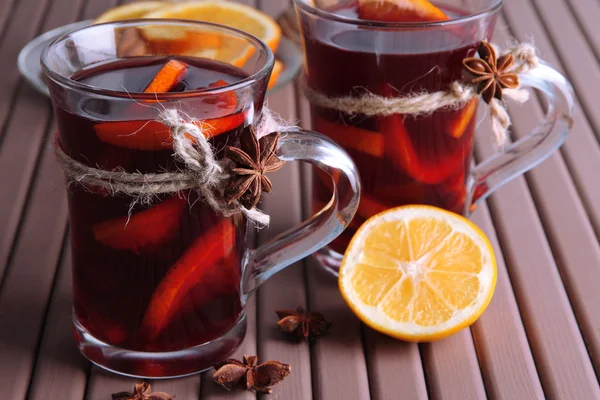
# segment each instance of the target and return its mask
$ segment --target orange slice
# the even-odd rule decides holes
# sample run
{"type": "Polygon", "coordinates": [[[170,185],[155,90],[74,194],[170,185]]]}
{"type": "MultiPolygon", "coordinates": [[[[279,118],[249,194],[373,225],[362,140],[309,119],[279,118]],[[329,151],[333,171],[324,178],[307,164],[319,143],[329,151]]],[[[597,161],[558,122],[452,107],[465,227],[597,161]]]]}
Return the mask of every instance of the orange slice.
{"type": "Polygon", "coordinates": [[[367,20],[386,22],[430,22],[448,20],[449,18],[443,11],[426,0],[359,0],[358,9],[359,18],[367,20]]]}
{"type": "Polygon", "coordinates": [[[143,92],[148,93],[166,93],[179,83],[182,77],[188,69],[188,65],[178,60],[171,59],[165,64],[146,88],[143,92]]]}
{"type": "Polygon", "coordinates": [[[273,68],[268,85],[268,89],[271,89],[277,82],[279,76],[283,70],[284,69],[284,65],[281,61],[277,60],[275,60],[273,68]]]}
{"type": "Polygon", "coordinates": [[[314,125],[315,130],[326,135],[345,149],[358,151],[376,157],[383,157],[384,153],[384,136],[380,133],[339,123],[331,122],[323,118],[316,118],[314,125]]]}
{"type": "Polygon", "coordinates": [[[467,128],[477,109],[478,102],[479,98],[478,97],[469,101],[460,111],[457,115],[457,118],[450,124],[449,133],[453,138],[460,139],[466,131],[467,128]]]}
{"type": "MultiPolygon", "coordinates": [[[[274,19],[250,6],[230,1],[219,1],[207,0],[205,1],[192,1],[178,4],[147,14],[144,18],[164,18],[193,20],[210,22],[240,29],[255,36],[267,44],[275,52],[277,48],[281,37],[281,30],[274,19]]],[[[222,35],[222,44],[217,50],[214,59],[236,65],[241,66],[251,57],[253,49],[247,42],[231,35],[222,35]]],[[[144,35],[150,40],[178,40],[178,33],[174,30],[166,30],[158,29],[144,29],[144,35]]],[[[179,39],[185,39],[185,33],[181,32],[179,39]]]]}
{"type": "Polygon", "coordinates": [[[109,9],[98,17],[94,22],[95,24],[118,21],[122,20],[142,18],[147,14],[151,12],[156,11],[162,8],[167,8],[171,6],[171,4],[163,1],[142,1],[140,2],[130,3],[109,9]]]}
{"type": "Polygon", "coordinates": [[[349,244],[340,268],[338,285],[346,302],[354,312],[364,323],[381,332],[399,339],[421,342],[444,338],[474,323],[490,302],[495,287],[497,272],[494,254],[489,240],[472,222],[461,216],[432,206],[405,206],[388,210],[371,218],[361,226],[349,244]]]}

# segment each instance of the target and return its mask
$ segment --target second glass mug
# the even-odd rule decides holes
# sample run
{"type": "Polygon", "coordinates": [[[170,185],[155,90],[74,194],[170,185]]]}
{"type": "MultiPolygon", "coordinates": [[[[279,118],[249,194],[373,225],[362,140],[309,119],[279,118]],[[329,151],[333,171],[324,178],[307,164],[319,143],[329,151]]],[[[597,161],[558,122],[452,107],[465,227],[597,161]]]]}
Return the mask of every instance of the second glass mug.
{"type": "MultiPolygon", "coordinates": [[[[357,112],[346,113],[311,103],[312,128],[325,134],[346,149],[357,165],[362,179],[362,193],[357,215],[340,237],[315,254],[322,267],[336,275],[344,251],[357,228],[369,217],[388,208],[408,204],[430,204],[467,216],[474,210],[475,205],[508,181],[532,168],[546,158],[564,142],[572,121],[573,96],[571,86],[561,74],[542,62],[534,72],[521,78],[521,86],[538,89],[547,101],[546,115],[534,131],[472,168],[474,136],[477,120],[477,101],[471,101],[459,110],[440,109],[430,114],[416,117],[401,114],[368,117],[357,112]]],[[[393,97],[416,93],[446,90],[452,82],[463,78],[463,59],[475,55],[479,41],[490,41],[503,0],[445,0],[442,8],[450,18],[446,21],[422,23],[418,22],[404,23],[361,21],[356,16],[356,1],[338,0],[294,0],[298,16],[305,55],[305,82],[309,88],[334,99],[343,96],[359,97],[368,92],[384,97],[393,97]]],[[[331,193],[331,184],[325,175],[316,170],[313,176],[313,209],[321,208],[331,193]]]]}
{"type": "MultiPolygon", "coordinates": [[[[358,204],[360,185],[355,166],[347,154],[329,139],[310,131],[291,131],[283,134],[276,154],[284,161],[306,161],[338,179],[330,202],[310,219],[254,250],[248,248],[246,233],[251,226],[241,214],[228,217],[218,214],[191,191],[183,194],[162,194],[151,204],[133,204],[130,196],[112,196],[100,190],[70,182],[68,194],[73,266],[74,329],[77,345],[86,357],[103,368],[126,375],[157,378],[175,377],[199,372],[230,356],[243,340],[246,330],[245,307],[248,298],[260,284],[285,267],[310,254],[339,235],[352,218],[358,204]]],[[[48,81],[59,130],[57,145],[69,156],[87,166],[110,170],[118,167],[130,172],[152,173],[177,170],[181,165],[173,161],[173,150],[162,140],[155,148],[145,142],[144,135],[163,109],[173,108],[199,120],[243,115],[241,126],[210,139],[220,157],[224,146],[239,143],[239,135],[260,118],[274,56],[266,45],[251,35],[219,25],[186,21],[134,20],[87,27],[67,34],[53,42],[42,55],[42,65],[48,81]],[[225,86],[174,93],[130,93],[120,88],[124,79],[144,79],[143,73],[126,75],[118,69],[138,66],[150,57],[161,57],[200,52],[202,43],[206,43],[213,55],[239,53],[244,55],[242,68],[215,62],[202,65],[218,72],[226,71],[239,77],[225,86]],[[110,80],[94,85],[94,71],[105,71],[110,80]],[[161,32],[167,41],[145,39],[144,32],[161,32]],[[235,110],[222,111],[223,99],[231,99],[233,93],[235,110]],[[118,130],[112,138],[101,135],[113,128],[118,130]],[[92,77],[89,85],[81,81],[87,75],[92,77]],[[135,46],[122,42],[133,38],[135,46]]]]}

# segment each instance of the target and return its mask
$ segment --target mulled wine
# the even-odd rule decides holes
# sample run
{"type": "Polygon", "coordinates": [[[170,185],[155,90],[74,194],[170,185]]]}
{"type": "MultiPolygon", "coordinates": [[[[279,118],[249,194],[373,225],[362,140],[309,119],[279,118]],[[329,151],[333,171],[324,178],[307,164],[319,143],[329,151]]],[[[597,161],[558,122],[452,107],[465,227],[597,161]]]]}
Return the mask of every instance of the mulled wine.
{"type": "MultiPolygon", "coordinates": [[[[312,128],[328,136],[345,149],[358,166],[362,181],[362,194],[357,214],[346,231],[329,246],[341,255],[357,229],[369,217],[391,207],[408,204],[426,204],[441,207],[463,215],[468,207],[466,181],[470,170],[478,101],[474,99],[457,109],[441,108],[426,115],[393,113],[389,115],[368,115],[320,106],[311,102],[312,128]]],[[[438,32],[413,32],[409,29],[373,28],[322,20],[313,22],[307,17],[301,17],[306,56],[306,80],[309,88],[331,98],[350,96],[357,98],[370,94],[387,98],[448,90],[451,83],[463,78],[463,59],[476,53],[478,41],[471,32],[452,27],[442,34],[438,32]]],[[[313,182],[313,209],[318,210],[329,200],[331,193],[331,178],[315,170],[313,182]]],[[[356,21],[360,20],[359,3],[345,2],[327,10],[337,16],[356,21]]],[[[451,18],[464,14],[460,10],[440,7],[444,14],[451,18]]],[[[380,20],[389,22],[389,11],[380,20]]]]}
{"type": "MultiPolygon", "coordinates": [[[[105,189],[84,188],[73,183],[69,189],[70,222],[72,239],[74,310],[76,324],[96,339],[113,347],[144,352],[169,352],[193,347],[223,336],[242,318],[240,286],[242,257],[246,248],[246,223],[242,217],[226,218],[218,214],[193,191],[135,199],[130,196],[109,195],[105,189]]],[[[183,167],[174,156],[169,128],[155,120],[156,108],[165,107],[162,101],[149,99],[130,101],[140,93],[180,93],[222,86],[246,78],[246,74],[236,67],[206,59],[162,57],[141,57],[112,62],[76,73],[70,79],[98,88],[132,94],[121,106],[98,99],[81,102],[78,112],[64,110],[59,103],[55,105],[62,149],[75,160],[104,170],[151,173],[177,170],[183,167]]],[[[190,109],[190,114],[205,127],[203,131],[220,157],[226,144],[235,145],[245,125],[245,114],[235,92],[230,91],[211,96],[199,96],[190,109]]],[[[192,367],[181,361],[155,371],[151,362],[131,361],[126,365],[110,365],[111,369],[134,371],[137,375],[150,376],[177,375],[190,369],[202,370],[229,355],[242,342],[242,330],[238,338],[230,341],[213,354],[206,355],[201,366],[195,359],[192,367]]],[[[102,362],[102,354],[85,354],[97,362],[102,362]]]]}

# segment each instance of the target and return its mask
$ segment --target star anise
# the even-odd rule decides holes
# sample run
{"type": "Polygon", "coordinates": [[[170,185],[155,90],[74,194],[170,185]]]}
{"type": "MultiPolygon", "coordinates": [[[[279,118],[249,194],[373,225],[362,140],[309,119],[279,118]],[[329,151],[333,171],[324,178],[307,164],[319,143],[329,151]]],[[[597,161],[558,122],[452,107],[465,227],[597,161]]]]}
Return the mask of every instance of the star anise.
{"type": "Polygon", "coordinates": [[[508,72],[514,61],[514,57],[509,54],[504,55],[497,59],[496,50],[488,43],[481,40],[478,49],[479,58],[475,57],[467,58],[463,60],[463,64],[466,70],[475,77],[470,81],[478,86],[477,93],[482,95],[485,102],[489,104],[494,97],[502,101],[502,89],[509,88],[513,89],[519,87],[519,79],[516,74],[508,72]]]}
{"type": "Polygon", "coordinates": [[[244,355],[243,362],[233,359],[229,359],[215,365],[216,372],[213,375],[213,381],[225,389],[229,391],[236,389],[245,389],[263,393],[271,393],[272,391],[269,387],[281,382],[291,373],[291,366],[277,361],[270,361],[257,365],[257,357],[244,355]]]}
{"type": "Polygon", "coordinates": [[[298,341],[302,341],[315,338],[322,335],[331,327],[331,323],[326,320],[322,314],[315,312],[308,313],[300,306],[296,311],[292,310],[278,310],[276,312],[280,319],[277,324],[282,331],[295,334],[298,341]]]}
{"type": "Polygon", "coordinates": [[[231,146],[226,147],[225,154],[236,166],[230,170],[233,176],[229,181],[224,193],[226,201],[230,204],[237,200],[248,209],[254,208],[257,204],[263,191],[269,193],[272,188],[272,182],[264,175],[282,168],[285,162],[279,159],[275,153],[278,143],[280,134],[275,132],[265,136],[258,140],[251,128],[243,132],[240,138],[240,148],[231,146]]]}
{"type": "Polygon", "coordinates": [[[142,382],[135,385],[133,392],[121,392],[112,394],[112,399],[115,400],[172,400],[176,397],[163,392],[151,392],[151,385],[145,382],[142,382]]]}

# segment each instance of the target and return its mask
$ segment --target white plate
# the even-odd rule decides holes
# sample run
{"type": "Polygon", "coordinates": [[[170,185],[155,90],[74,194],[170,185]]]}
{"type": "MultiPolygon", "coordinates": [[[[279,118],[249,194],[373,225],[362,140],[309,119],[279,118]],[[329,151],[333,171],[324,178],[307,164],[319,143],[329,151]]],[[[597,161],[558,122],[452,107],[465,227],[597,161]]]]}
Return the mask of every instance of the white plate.
{"type": "MultiPolygon", "coordinates": [[[[18,68],[20,72],[25,79],[31,86],[44,95],[49,96],[48,88],[44,80],[40,62],[41,53],[48,44],[56,38],[71,31],[87,26],[91,24],[91,20],[77,22],[56,28],[37,37],[28,43],[20,52],[18,58],[18,68]]],[[[293,42],[282,36],[276,55],[279,60],[283,62],[285,66],[276,83],[268,92],[269,94],[274,92],[293,80],[301,67],[302,57],[298,48],[293,42]]]]}

